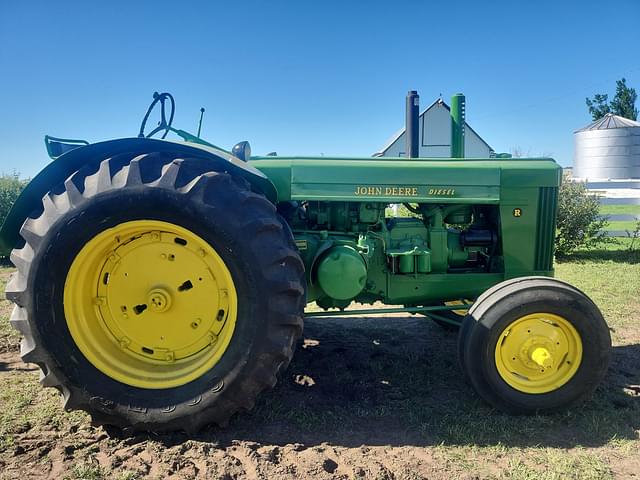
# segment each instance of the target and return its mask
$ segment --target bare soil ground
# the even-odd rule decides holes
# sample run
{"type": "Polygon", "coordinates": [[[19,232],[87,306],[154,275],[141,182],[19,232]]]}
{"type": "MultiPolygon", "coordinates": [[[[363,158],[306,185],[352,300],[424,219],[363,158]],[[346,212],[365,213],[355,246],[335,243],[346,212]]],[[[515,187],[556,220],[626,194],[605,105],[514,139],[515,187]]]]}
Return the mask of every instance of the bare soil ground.
{"type": "MultiPolygon", "coordinates": [[[[8,301],[0,303],[0,479],[28,478],[111,479],[157,478],[284,479],[302,478],[335,479],[445,479],[458,478],[563,479],[640,478],[640,265],[606,262],[619,285],[600,286],[600,276],[585,280],[591,265],[560,266],[559,273],[604,303],[605,314],[614,328],[614,361],[606,380],[593,399],[581,407],[562,414],[540,417],[511,417],[494,411],[478,399],[462,378],[455,358],[456,333],[446,332],[422,317],[406,316],[308,319],[303,339],[290,366],[274,390],[263,395],[254,411],[235,417],[227,429],[212,427],[192,437],[184,434],[132,436],[91,426],[87,415],[79,412],[63,413],[57,392],[39,387],[37,368],[20,363],[16,336],[6,327],[9,310],[8,301]],[[607,303],[599,297],[614,296],[607,303]]],[[[0,280],[7,281],[10,270],[2,269],[0,280]]]]}

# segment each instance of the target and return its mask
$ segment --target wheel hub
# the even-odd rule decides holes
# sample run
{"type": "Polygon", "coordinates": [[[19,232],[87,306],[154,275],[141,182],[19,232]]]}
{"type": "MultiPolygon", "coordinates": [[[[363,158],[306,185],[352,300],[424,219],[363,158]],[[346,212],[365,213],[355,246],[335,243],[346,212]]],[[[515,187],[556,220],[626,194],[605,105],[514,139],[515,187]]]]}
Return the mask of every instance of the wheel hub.
{"type": "Polygon", "coordinates": [[[160,288],[156,288],[149,293],[147,303],[150,308],[157,313],[161,313],[166,311],[170,309],[172,300],[171,299],[171,295],[166,289],[160,288]]]}
{"type": "Polygon", "coordinates": [[[73,262],[65,283],[65,314],[70,331],[80,350],[94,366],[112,378],[130,385],[148,388],[167,388],[184,384],[197,378],[217,363],[229,344],[236,322],[237,297],[230,272],[215,250],[197,235],[179,226],[165,222],[140,220],[121,224],[97,235],[86,244],[73,262]]]}
{"type": "Polygon", "coordinates": [[[555,353],[557,345],[546,338],[546,337],[539,335],[529,336],[530,337],[523,341],[519,353],[518,361],[530,368],[534,369],[551,367],[553,361],[553,357],[555,353]]]}
{"type": "Polygon", "coordinates": [[[531,354],[530,357],[537,365],[543,368],[551,368],[553,365],[553,355],[549,351],[549,350],[544,347],[536,347],[531,354]]]}

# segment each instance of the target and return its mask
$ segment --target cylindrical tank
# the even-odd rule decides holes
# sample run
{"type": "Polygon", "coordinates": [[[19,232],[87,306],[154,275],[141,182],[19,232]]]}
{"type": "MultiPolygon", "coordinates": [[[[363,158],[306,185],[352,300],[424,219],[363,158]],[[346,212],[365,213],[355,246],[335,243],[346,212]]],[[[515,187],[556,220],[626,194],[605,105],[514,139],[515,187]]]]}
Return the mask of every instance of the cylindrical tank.
{"type": "Polygon", "coordinates": [[[640,178],[640,122],[635,121],[611,114],[610,114],[575,132],[574,137],[575,143],[573,177],[581,179],[625,179],[640,178]]]}

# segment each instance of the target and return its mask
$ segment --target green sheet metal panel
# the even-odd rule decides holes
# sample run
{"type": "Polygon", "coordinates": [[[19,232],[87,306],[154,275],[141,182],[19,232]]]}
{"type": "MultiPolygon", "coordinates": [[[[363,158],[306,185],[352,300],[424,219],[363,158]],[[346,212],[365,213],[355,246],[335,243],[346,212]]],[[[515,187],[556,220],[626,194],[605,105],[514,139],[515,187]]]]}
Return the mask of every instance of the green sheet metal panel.
{"type": "Polygon", "coordinates": [[[533,274],[535,250],[536,224],[538,217],[538,188],[533,187],[515,188],[502,188],[500,208],[501,237],[506,278],[533,274]]]}
{"type": "Polygon", "coordinates": [[[375,201],[393,203],[409,202],[418,203],[469,203],[492,204],[500,201],[500,187],[507,184],[514,187],[541,186],[558,186],[561,168],[551,159],[506,160],[486,159],[467,159],[461,160],[439,159],[417,159],[387,158],[381,159],[311,158],[256,157],[251,159],[251,164],[266,175],[274,184],[278,192],[278,200],[375,201]]]}

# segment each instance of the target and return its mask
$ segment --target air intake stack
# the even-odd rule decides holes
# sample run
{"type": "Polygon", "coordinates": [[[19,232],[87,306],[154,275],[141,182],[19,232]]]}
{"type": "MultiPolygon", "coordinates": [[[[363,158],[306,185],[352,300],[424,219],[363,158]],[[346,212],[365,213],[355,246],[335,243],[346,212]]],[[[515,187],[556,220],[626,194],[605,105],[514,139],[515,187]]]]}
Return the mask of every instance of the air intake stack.
{"type": "Polygon", "coordinates": [[[465,158],[465,96],[459,93],[452,96],[451,101],[451,158],[465,158]]]}
{"type": "Polygon", "coordinates": [[[412,90],[408,92],[406,99],[406,129],[405,133],[406,137],[406,156],[409,158],[419,158],[419,96],[416,90],[412,90]]]}

